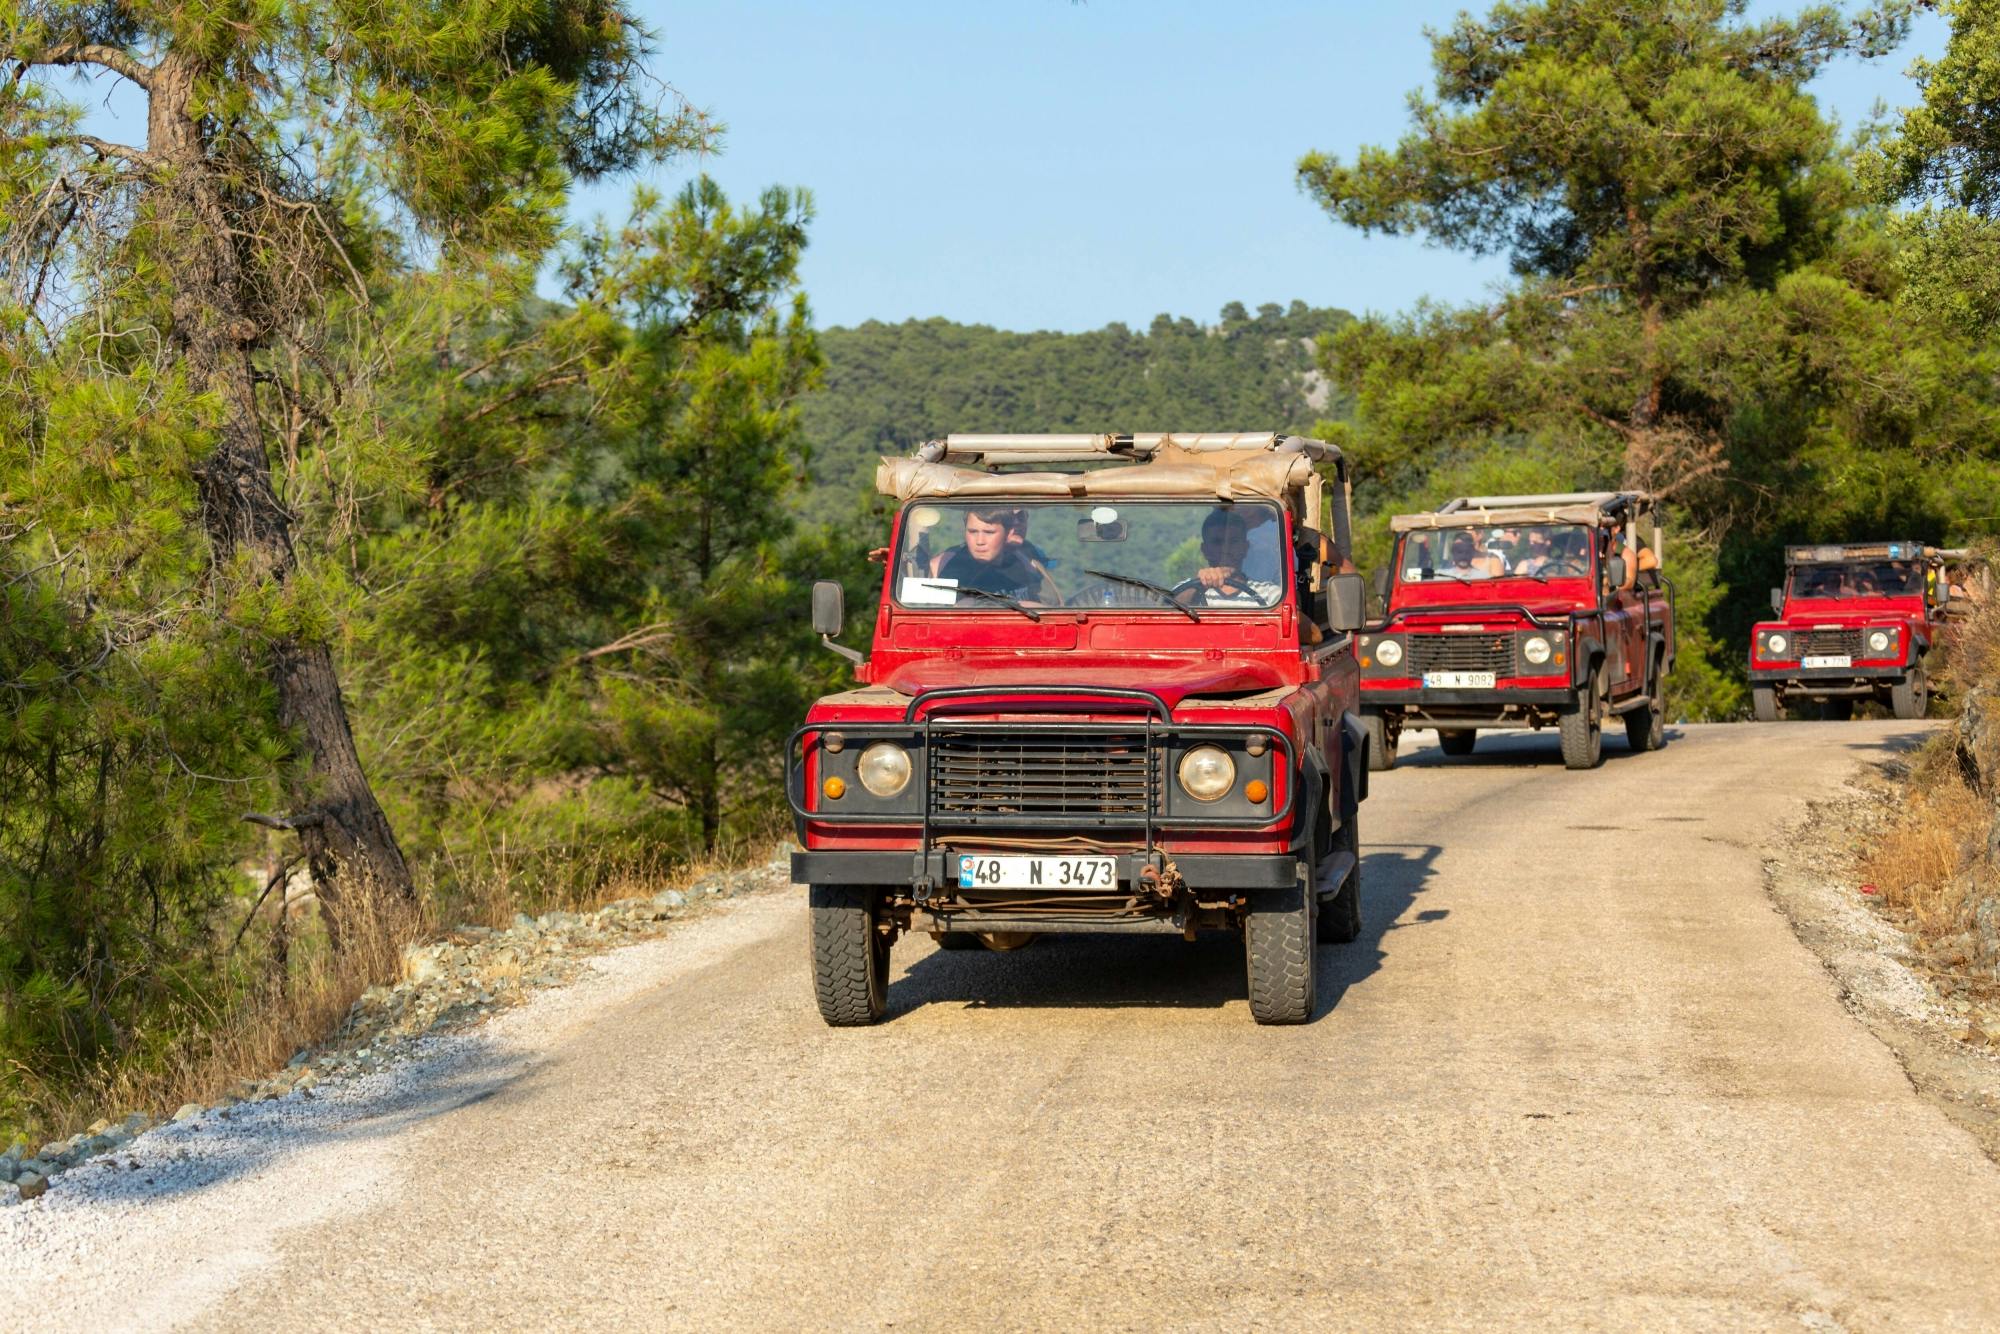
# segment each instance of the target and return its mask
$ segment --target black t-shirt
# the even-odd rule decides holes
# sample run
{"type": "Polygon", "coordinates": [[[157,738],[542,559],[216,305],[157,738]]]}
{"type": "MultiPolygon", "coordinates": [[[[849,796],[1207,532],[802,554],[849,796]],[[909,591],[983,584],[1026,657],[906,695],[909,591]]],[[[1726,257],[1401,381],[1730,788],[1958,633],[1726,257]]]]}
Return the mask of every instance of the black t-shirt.
{"type": "Polygon", "coordinates": [[[1041,576],[1016,552],[1008,549],[995,561],[980,561],[961,546],[948,555],[938,571],[937,577],[956,580],[959,586],[1024,598],[1038,594],[1041,586],[1041,576]]]}

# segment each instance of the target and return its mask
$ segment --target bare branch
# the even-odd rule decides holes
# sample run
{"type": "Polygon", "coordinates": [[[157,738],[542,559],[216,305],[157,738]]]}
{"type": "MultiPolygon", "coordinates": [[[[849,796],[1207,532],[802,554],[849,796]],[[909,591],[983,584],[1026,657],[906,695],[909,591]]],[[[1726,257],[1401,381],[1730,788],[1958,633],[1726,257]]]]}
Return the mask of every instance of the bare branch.
{"type": "Polygon", "coordinates": [[[104,44],[73,42],[52,46],[37,56],[26,58],[23,66],[36,65],[77,66],[94,65],[111,71],[149,91],[153,88],[154,68],[146,65],[122,49],[104,44]]]}
{"type": "Polygon", "coordinates": [[[158,159],[144,150],[104,140],[95,136],[78,134],[70,135],[52,136],[50,142],[58,146],[73,145],[91,150],[101,157],[114,159],[149,168],[157,164],[158,159]]]}

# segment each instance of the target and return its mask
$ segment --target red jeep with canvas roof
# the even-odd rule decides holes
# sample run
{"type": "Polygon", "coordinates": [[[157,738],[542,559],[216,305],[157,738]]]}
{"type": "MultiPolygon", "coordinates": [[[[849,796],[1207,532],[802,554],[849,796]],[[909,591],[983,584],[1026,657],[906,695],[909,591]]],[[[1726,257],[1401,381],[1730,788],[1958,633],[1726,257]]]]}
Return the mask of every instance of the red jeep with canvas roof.
{"type": "Polygon", "coordinates": [[[1361,696],[1373,763],[1389,768],[1404,727],[1435,727],[1446,755],[1471,754],[1480,728],[1559,726],[1564,763],[1571,769],[1593,768],[1601,759],[1601,729],[1607,718],[1621,717],[1632,749],[1652,751],[1665,743],[1663,681],[1674,661],[1673,590],[1660,568],[1661,536],[1654,502],[1644,493],[1606,493],[1456,498],[1434,512],[1393,517],[1393,563],[1376,577],[1386,618],[1360,635],[1361,696]],[[1651,547],[1641,547],[1634,539],[1642,522],[1651,522],[1651,547]]]}
{"type": "Polygon", "coordinates": [[[1965,551],[1943,550],[1912,542],[1788,546],[1785,587],[1771,590],[1775,619],[1754,625],[1749,662],[1754,718],[1774,722],[1785,708],[1803,700],[1818,701],[1823,718],[1849,719],[1856,701],[1874,700],[1887,705],[1898,719],[1922,718],[1928,709],[1929,684],[1923,658],[1947,623],[1950,585],[1939,573],[1949,564],[1985,575],[1982,563],[1965,551]]]}
{"type": "Polygon", "coordinates": [[[793,880],[809,885],[813,980],[822,1018],[836,1026],[872,1023],[884,1013],[891,944],[904,932],[927,932],[945,948],[1009,948],[1048,932],[1239,932],[1245,941],[1250,1009],[1259,1023],[1303,1023],[1314,1011],[1316,941],[1352,941],[1360,931],[1358,813],[1367,774],[1351,633],[1363,617],[1363,582],[1350,570],[1345,460],[1323,441],[1271,434],[953,436],[881,466],[877,487],[898,502],[870,655],[840,646],[841,585],[814,586],[814,628],[855,664],[858,688],[819,699],[790,743],[787,788],[803,850],[793,855],[793,880]]]}

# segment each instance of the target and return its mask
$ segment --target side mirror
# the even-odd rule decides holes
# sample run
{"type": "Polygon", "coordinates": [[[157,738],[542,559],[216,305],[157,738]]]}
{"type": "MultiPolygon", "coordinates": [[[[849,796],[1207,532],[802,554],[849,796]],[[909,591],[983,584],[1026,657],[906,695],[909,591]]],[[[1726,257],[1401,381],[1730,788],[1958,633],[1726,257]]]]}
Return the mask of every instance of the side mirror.
{"type": "Polygon", "coordinates": [[[1784,600],[1783,589],[1773,588],[1770,591],[1770,602],[1774,614],[1782,617],[1784,606],[1784,600]]]}
{"type": "Polygon", "coordinates": [[[837,636],[842,632],[844,621],[844,588],[838,581],[820,580],[813,584],[811,610],[813,632],[825,636],[837,636]]]}
{"type": "Polygon", "coordinates": [[[1327,580],[1328,592],[1328,620],[1334,631],[1351,632],[1360,629],[1364,623],[1365,583],[1358,573],[1334,574],[1327,580]]]}
{"type": "Polygon", "coordinates": [[[1374,594],[1385,606],[1390,597],[1391,571],[1388,567],[1377,568],[1371,579],[1374,594]]]}
{"type": "Polygon", "coordinates": [[[1605,574],[1610,587],[1615,590],[1622,588],[1626,578],[1626,562],[1622,556],[1611,556],[1605,564],[1605,574]]]}

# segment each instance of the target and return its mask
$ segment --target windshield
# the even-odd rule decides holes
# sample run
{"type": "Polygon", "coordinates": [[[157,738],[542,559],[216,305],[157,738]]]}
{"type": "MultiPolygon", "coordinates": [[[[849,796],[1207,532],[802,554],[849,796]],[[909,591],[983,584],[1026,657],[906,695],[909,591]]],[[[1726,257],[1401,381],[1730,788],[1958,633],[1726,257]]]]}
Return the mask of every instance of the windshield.
{"type": "Polygon", "coordinates": [[[1814,599],[1905,597],[1921,595],[1924,585],[1920,563],[1909,561],[1864,561],[1844,564],[1819,564],[1794,567],[1790,573],[1790,597],[1814,599]]]}
{"type": "Polygon", "coordinates": [[[1067,502],[920,502],[906,511],[894,560],[894,600],[907,608],[993,610],[996,606],[1153,608],[1197,612],[1207,608],[1260,609],[1274,607],[1283,595],[1282,516],[1277,504],[1122,500],[1067,502]]]}
{"type": "Polygon", "coordinates": [[[1530,526],[1460,527],[1404,534],[1397,566],[1399,582],[1414,583],[1486,580],[1505,577],[1566,578],[1589,576],[1589,531],[1581,525],[1536,525],[1530,526]]]}

